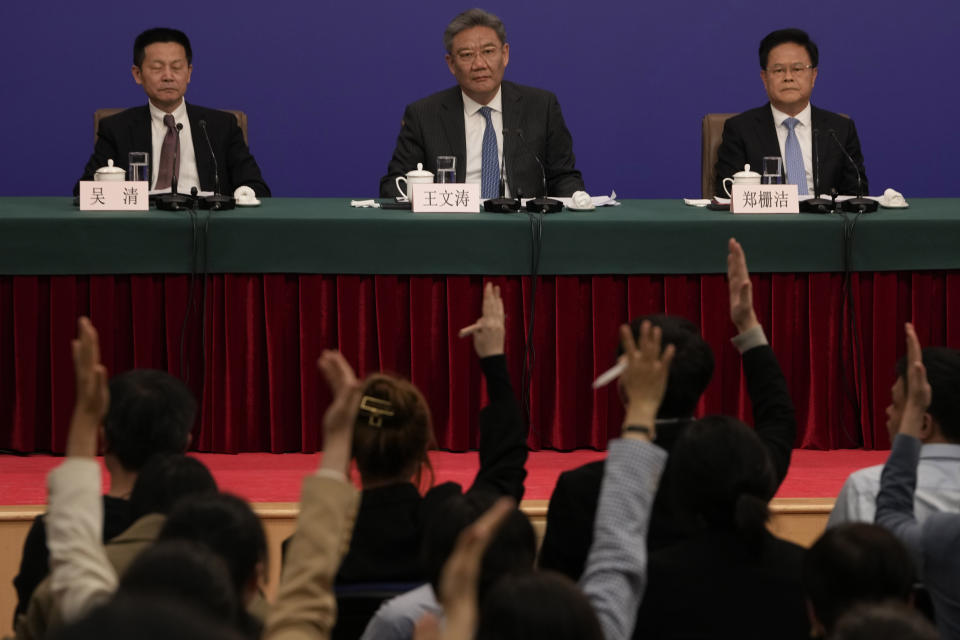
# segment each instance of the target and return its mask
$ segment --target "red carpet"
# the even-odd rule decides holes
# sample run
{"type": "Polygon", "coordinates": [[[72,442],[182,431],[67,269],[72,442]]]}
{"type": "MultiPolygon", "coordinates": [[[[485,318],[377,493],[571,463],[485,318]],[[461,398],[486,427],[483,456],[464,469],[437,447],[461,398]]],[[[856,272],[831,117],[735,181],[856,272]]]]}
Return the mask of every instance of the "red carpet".
{"type": "MultiPolygon", "coordinates": [[[[195,454],[211,469],[222,489],[238,494],[253,502],[294,502],[298,500],[300,481],[304,475],[316,469],[319,455],[250,453],[237,455],[195,454]]],[[[834,497],[850,472],[863,467],[883,463],[889,453],[884,451],[843,450],[824,451],[795,450],[788,475],[776,497],[834,497]]],[[[46,500],[45,474],[63,458],[44,455],[19,456],[0,455],[0,504],[13,505],[44,504],[46,500]]],[[[530,453],[525,499],[548,500],[559,473],[605,456],[604,452],[584,450],[566,453],[543,451],[530,453]]],[[[457,454],[434,451],[431,456],[438,482],[452,480],[468,486],[479,464],[475,453],[457,454]]]]}

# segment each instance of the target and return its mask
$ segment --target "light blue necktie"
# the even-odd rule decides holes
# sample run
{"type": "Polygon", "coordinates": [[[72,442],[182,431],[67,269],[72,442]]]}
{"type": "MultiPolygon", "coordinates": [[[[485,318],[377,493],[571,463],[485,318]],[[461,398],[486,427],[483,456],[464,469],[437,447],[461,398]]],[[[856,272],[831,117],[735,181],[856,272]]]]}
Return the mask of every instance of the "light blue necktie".
{"type": "Polygon", "coordinates": [[[481,197],[485,199],[498,197],[500,180],[499,157],[497,139],[491,117],[491,107],[483,106],[479,110],[484,117],[486,122],[482,142],[481,187],[481,197]]]}
{"type": "Polygon", "coordinates": [[[807,195],[808,191],[804,164],[800,145],[795,130],[795,126],[799,123],[798,119],[792,117],[784,120],[782,124],[788,128],[788,133],[785,145],[787,184],[798,184],[798,195],[807,195]]]}

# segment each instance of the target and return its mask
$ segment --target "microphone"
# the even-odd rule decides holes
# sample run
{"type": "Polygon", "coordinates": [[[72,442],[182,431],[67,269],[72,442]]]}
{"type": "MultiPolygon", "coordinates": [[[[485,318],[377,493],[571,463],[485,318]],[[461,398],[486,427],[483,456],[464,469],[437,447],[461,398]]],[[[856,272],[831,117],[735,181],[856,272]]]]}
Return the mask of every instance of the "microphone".
{"type": "Polygon", "coordinates": [[[178,193],[178,182],[180,151],[180,133],[183,128],[182,123],[177,123],[176,127],[177,135],[174,151],[174,170],[171,179],[171,193],[159,195],[156,200],[157,208],[161,210],[179,211],[188,208],[192,208],[191,199],[187,196],[178,193]]]}
{"type": "Polygon", "coordinates": [[[869,213],[877,211],[879,205],[876,201],[863,197],[862,176],[859,168],[856,163],[840,141],[834,129],[830,129],[829,132],[836,144],[853,167],[856,173],[857,179],[857,193],[856,197],[845,201],[841,203],[841,207],[844,211],[858,213],[869,213]]]}
{"type": "Polygon", "coordinates": [[[820,133],[818,129],[813,129],[812,150],[814,158],[814,170],[813,174],[814,188],[814,197],[803,201],[799,203],[800,211],[810,213],[817,213],[824,214],[834,212],[835,208],[830,200],[820,197],[820,163],[818,138],[820,133]]]}
{"type": "Polygon", "coordinates": [[[524,147],[535,159],[541,171],[542,180],[543,196],[531,200],[527,202],[526,208],[528,212],[551,213],[556,213],[562,211],[564,205],[561,201],[547,197],[547,186],[545,169],[539,157],[529,146],[526,142],[521,129],[515,129],[514,131],[519,137],[524,147]]]}
{"type": "Polygon", "coordinates": [[[503,161],[501,165],[499,192],[499,197],[484,201],[484,211],[498,213],[512,213],[519,212],[521,207],[521,200],[511,191],[514,197],[510,198],[505,197],[505,190],[508,185],[509,176],[506,166],[507,159],[506,148],[506,135],[512,131],[505,128],[503,131],[504,146],[503,161]]]}
{"type": "Polygon", "coordinates": [[[198,123],[201,129],[212,161],[214,173],[214,194],[206,197],[200,200],[200,207],[212,210],[225,210],[234,209],[236,205],[235,197],[229,196],[220,195],[218,163],[210,139],[207,128],[207,124],[205,120],[201,119],[198,123]]]}

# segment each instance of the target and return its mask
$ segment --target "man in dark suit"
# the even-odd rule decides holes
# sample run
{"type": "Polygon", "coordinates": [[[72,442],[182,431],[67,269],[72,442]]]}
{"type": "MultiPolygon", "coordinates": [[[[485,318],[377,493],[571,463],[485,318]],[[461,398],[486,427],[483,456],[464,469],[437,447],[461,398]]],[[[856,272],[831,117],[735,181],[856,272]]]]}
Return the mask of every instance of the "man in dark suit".
{"type": "Polygon", "coordinates": [[[509,195],[522,197],[567,196],[584,188],[581,173],[576,169],[571,136],[565,124],[556,96],[547,91],[501,81],[510,56],[504,25],[496,16],[479,9],[471,9],[455,17],[445,31],[446,62],[459,85],[407,105],[393,156],[380,183],[380,197],[398,196],[394,180],[422,163],[424,169],[436,173],[437,156],[456,156],[456,182],[481,183],[481,198],[498,197],[501,186],[501,176],[504,168],[506,180],[502,187],[509,195]],[[546,195],[538,156],[546,176],[546,195]]]}
{"type": "MultiPolygon", "coordinates": [[[[112,159],[115,166],[127,169],[129,152],[149,152],[151,189],[170,188],[173,174],[178,177],[178,192],[189,193],[193,186],[200,191],[215,191],[214,165],[203,129],[209,136],[219,175],[219,192],[229,194],[242,185],[250,186],[258,196],[271,196],[233,114],[217,110],[186,104],[184,97],[192,72],[192,51],[188,37],[177,29],[155,28],[141,33],[135,41],[132,74],[136,82],[142,86],[149,99],[148,105],[129,109],[101,120],[94,151],[85,168],[81,180],[91,180],[96,170],[112,159]],[[179,138],[179,155],[173,152],[179,138]]],[[[74,194],[79,193],[79,185],[74,186],[74,194]]]]}
{"type": "MultiPolygon", "coordinates": [[[[732,341],[742,355],[744,372],[752,405],[756,432],[769,455],[777,487],[787,473],[796,432],[796,416],[783,375],[754,312],[751,284],[743,250],[732,238],[729,242],[728,268],[730,317],[738,332],[732,341]]],[[[630,325],[636,337],[643,320],[649,320],[662,331],[662,345],[675,345],[665,394],[657,415],[655,444],[669,452],[694,420],[696,407],[712,376],[714,361],[712,351],[691,322],[674,316],[657,315],[638,318],[630,325]]],[[[549,502],[546,531],[541,550],[539,567],[558,571],[579,580],[593,539],[593,527],[605,461],[596,461],[561,474],[549,502]]],[[[676,481],[671,463],[668,459],[654,502],[648,537],[649,550],[665,548],[685,539],[698,530],[699,521],[678,506],[672,486],[676,481]]]]}
{"type": "Polygon", "coordinates": [[[785,29],[772,32],[763,39],[759,48],[761,77],[770,101],[767,105],[744,112],[726,121],[715,171],[717,195],[725,197],[722,181],[750,164],[752,170],[760,172],[763,157],[778,156],[783,159],[784,183],[797,184],[800,195],[814,195],[815,177],[821,194],[830,194],[834,188],[840,194],[868,194],[868,186],[859,139],[853,121],[845,116],[813,107],[810,100],[818,71],[818,48],[806,33],[798,29],[785,29]],[[843,152],[842,147],[853,159],[857,170],[843,152]],[[857,168],[863,180],[858,185],[857,168]]]}

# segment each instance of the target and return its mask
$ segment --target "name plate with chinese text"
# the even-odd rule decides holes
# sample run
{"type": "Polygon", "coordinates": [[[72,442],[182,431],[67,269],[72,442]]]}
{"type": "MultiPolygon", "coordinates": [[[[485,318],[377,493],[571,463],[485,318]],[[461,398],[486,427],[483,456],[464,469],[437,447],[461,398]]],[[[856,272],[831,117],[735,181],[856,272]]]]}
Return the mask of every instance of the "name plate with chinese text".
{"type": "Polygon", "coordinates": [[[798,186],[793,184],[760,184],[740,185],[734,184],[732,188],[730,208],[731,212],[736,214],[799,213],[798,186]]]}
{"type": "Polygon", "coordinates": [[[149,211],[149,183],[144,181],[80,181],[79,204],[81,211],[149,211]]]}
{"type": "Polygon", "coordinates": [[[410,184],[409,187],[412,204],[412,211],[416,213],[479,213],[481,204],[480,193],[480,185],[476,183],[465,184],[457,183],[425,183],[423,184],[410,184]]]}

